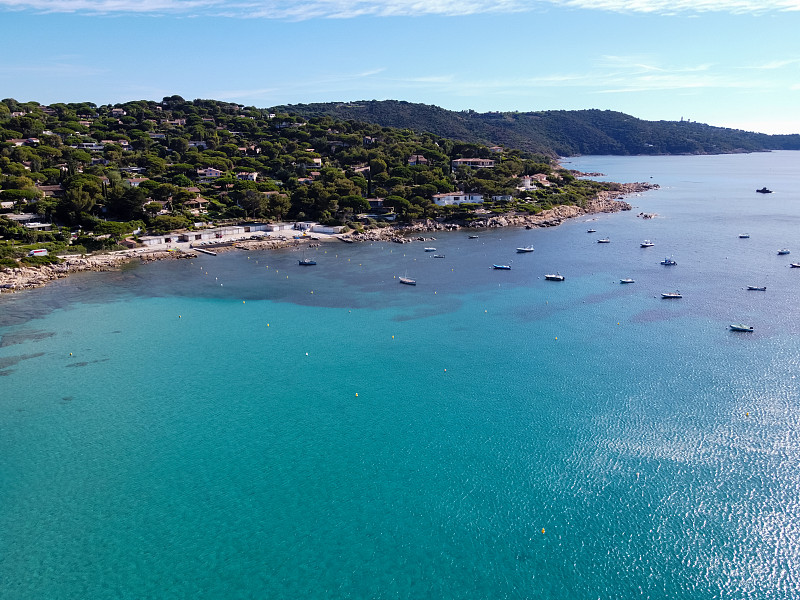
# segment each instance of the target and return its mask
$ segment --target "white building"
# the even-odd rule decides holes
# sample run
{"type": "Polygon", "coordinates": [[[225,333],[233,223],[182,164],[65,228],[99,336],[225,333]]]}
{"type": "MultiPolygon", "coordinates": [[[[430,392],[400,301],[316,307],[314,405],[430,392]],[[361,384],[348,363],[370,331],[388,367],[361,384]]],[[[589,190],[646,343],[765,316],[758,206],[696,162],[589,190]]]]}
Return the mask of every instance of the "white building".
{"type": "Polygon", "coordinates": [[[451,192],[449,193],[434,194],[433,200],[436,205],[441,206],[455,205],[465,203],[483,203],[483,197],[481,194],[458,192],[451,192]]]}

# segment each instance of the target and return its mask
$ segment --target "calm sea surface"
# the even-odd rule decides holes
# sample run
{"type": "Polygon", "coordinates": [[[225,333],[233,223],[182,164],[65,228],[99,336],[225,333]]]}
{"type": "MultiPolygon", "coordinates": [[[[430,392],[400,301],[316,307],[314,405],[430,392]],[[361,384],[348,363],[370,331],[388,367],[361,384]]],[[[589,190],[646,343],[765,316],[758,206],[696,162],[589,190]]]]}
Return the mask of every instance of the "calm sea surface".
{"type": "Polygon", "coordinates": [[[565,161],[566,167],[603,172],[610,181],[656,181],[662,188],[631,199],[634,211],[576,219],[557,228],[441,234],[434,243],[351,245],[332,243],[315,250],[316,268],[297,267],[298,251],[232,253],[129,267],[120,272],[76,275],[38,290],[0,297],[0,599],[148,598],[293,598],[769,599],[800,598],[800,320],[798,316],[800,244],[800,153],[778,152],[746,155],[686,157],[586,157],[565,161]],[[732,333],[728,324],[754,325],[755,333],[732,333]],[[416,288],[397,284],[405,273],[419,282],[416,288]],[[544,274],[559,271],[564,283],[545,282],[544,274]],[[684,298],[663,301],[659,294],[677,290],[684,298]],[[447,258],[435,259],[422,248],[431,245],[447,258]],[[516,255],[514,248],[531,244],[536,252],[516,255]],[[511,271],[491,271],[492,263],[508,263],[511,271]],[[746,292],[746,285],[765,285],[767,292],[746,292]],[[678,261],[673,268],[658,264],[666,256],[678,261]]]}

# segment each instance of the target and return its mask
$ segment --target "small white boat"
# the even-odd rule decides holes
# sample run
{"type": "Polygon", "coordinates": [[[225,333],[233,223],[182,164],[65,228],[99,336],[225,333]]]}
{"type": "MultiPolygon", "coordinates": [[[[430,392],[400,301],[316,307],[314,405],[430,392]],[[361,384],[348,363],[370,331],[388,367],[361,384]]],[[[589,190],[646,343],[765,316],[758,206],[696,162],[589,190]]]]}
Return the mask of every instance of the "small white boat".
{"type": "Polygon", "coordinates": [[[516,248],[516,252],[519,253],[527,253],[535,251],[533,246],[528,246],[526,247],[522,247],[516,248]]]}
{"type": "Polygon", "coordinates": [[[415,286],[417,281],[413,279],[405,276],[402,277],[399,277],[399,282],[402,284],[415,286]]]}
{"type": "Polygon", "coordinates": [[[635,281],[635,280],[630,278],[620,279],[620,284],[627,284],[634,283],[635,281]]]}
{"type": "Polygon", "coordinates": [[[663,300],[664,299],[678,299],[682,298],[682,294],[676,291],[677,292],[663,293],[661,295],[663,300]]]}
{"type": "Polygon", "coordinates": [[[511,266],[509,265],[494,264],[492,268],[496,270],[511,270],[511,266]]]}
{"type": "Polygon", "coordinates": [[[446,255],[436,254],[432,256],[434,257],[432,258],[444,259],[446,255]]]}
{"type": "Polygon", "coordinates": [[[479,236],[477,235],[470,235],[469,234],[468,239],[478,239],[479,236]]]}
{"type": "Polygon", "coordinates": [[[611,240],[608,238],[597,239],[597,243],[610,243],[611,240]]]}
{"type": "Polygon", "coordinates": [[[786,255],[790,254],[790,250],[783,248],[785,249],[781,249],[776,253],[779,255],[786,255]]]}
{"type": "Polygon", "coordinates": [[[667,258],[664,259],[664,260],[660,262],[661,265],[672,266],[677,265],[677,262],[671,259],[667,258]]]}
{"type": "Polygon", "coordinates": [[[587,229],[587,233],[592,233],[596,232],[596,229],[590,228],[591,229],[587,229]]]}
{"type": "Polygon", "coordinates": [[[305,259],[301,259],[298,261],[300,266],[313,266],[317,264],[315,260],[308,258],[303,258],[305,259]]]}
{"type": "Polygon", "coordinates": [[[566,278],[558,273],[555,274],[547,274],[545,275],[545,279],[551,281],[564,281],[565,279],[566,278]]]}
{"type": "Polygon", "coordinates": [[[740,324],[731,324],[729,326],[732,331],[743,332],[752,332],[754,331],[754,327],[740,324]]]}
{"type": "Polygon", "coordinates": [[[790,263],[790,267],[793,268],[800,268],[800,263],[790,263]]]}
{"type": "Polygon", "coordinates": [[[748,239],[750,238],[750,234],[746,233],[742,233],[744,234],[739,234],[738,238],[739,237],[741,239],[748,239]]]}
{"type": "Polygon", "coordinates": [[[436,250],[436,248],[432,247],[427,247],[423,250],[425,250],[425,252],[435,252],[436,250]]]}
{"type": "Polygon", "coordinates": [[[641,242],[640,247],[643,248],[654,247],[655,244],[653,243],[649,240],[643,240],[645,241],[641,242]]]}
{"type": "Polygon", "coordinates": [[[766,286],[754,286],[748,285],[746,290],[753,291],[766,291],[766,286]]]}

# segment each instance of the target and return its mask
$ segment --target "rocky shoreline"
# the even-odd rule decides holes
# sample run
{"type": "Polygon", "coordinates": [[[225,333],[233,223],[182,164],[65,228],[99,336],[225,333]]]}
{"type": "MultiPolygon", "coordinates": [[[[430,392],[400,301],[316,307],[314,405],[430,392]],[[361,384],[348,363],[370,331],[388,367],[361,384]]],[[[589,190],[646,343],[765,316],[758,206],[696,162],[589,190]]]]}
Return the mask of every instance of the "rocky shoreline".
{"type": "MultiPolygon", "coordinates": [[[[627,195],[658,188],[658,184],[644,183],[621,184],[617,190],[601,192],[584,207],[569,205],[560,205],[536,215],[522,214],[486,215],[469,222],[443,223],[429,219],[409,225],[398,225],[339,236],[340,240],[348,242],[377,241],[411,242],[417,239],[414,234],[429,232],[468,229],[507,227],[550,227],[559,225],[565,220],[588,214],[617,212],[631,210],[631,205],[620,198],[627,195]]],[[[158,260],[189,258],[195,256],[194,252],[174,251],[151,251],[139,250],[84,256],[68,256],[59,264],[31,267],[6,268],[0,269],[0,293],[15,292],[39,287],[73,273],[88,271],[108,271],[117,269],[123,264],[132,260],[147,262],[158,260]]],[[[277,240],[240,241],[227,246],[212,249],[216,252],[237,249],[257,250],[264,249],[275,249],[302,245],[305,241],[279,239],[277,240]]]]}

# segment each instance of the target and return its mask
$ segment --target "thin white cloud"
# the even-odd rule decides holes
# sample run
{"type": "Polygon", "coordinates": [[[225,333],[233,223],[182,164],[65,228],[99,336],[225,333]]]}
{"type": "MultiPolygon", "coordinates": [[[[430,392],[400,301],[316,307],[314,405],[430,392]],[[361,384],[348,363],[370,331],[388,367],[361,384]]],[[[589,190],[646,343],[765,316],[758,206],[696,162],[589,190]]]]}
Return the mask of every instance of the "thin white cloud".
{"type": "Polygon", "coordinates": [[[90,14],[95,15],[127,14],[193,16],[224,16],[234,18],[257,18],[291,20],[303,20],[325,18],[343,19],[366,16],[381,17],[438,16],[461,16],[494,13],[528,12],[554,6],[573,9],[606,11],[622,13],[672,14],[724,13],[761,14],[773,12],[800,11],[800,0],[304,0],[32,0],[0,0],[0,9],[23,11],[90,14]]]}
{"type": "Polygon", "coordinates": [[[698,13],[725,12],[737,14],[760,14],[779,11],[800,11],[800,0],[547,0],[552,4],[573,8],[609,11],[621,13],[679,14],[698,13]]]}

